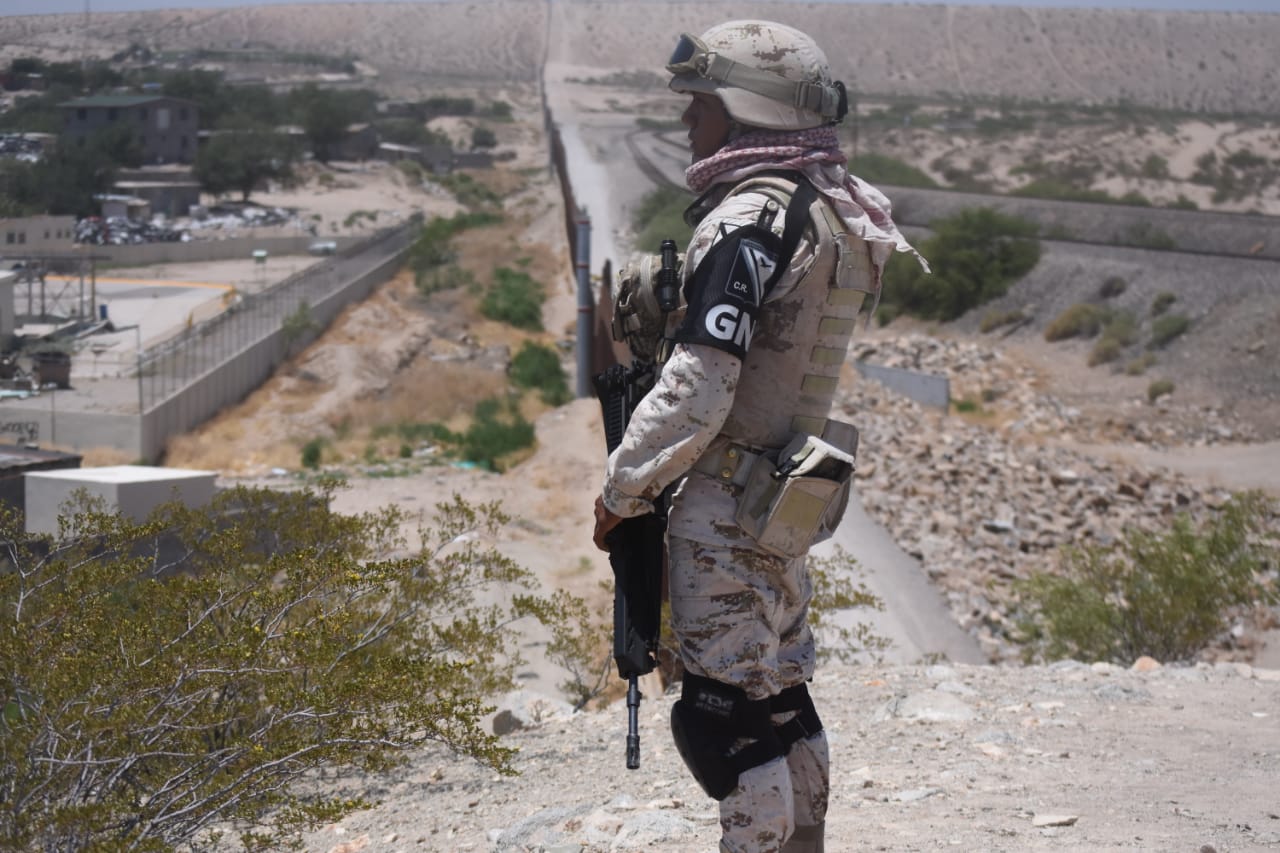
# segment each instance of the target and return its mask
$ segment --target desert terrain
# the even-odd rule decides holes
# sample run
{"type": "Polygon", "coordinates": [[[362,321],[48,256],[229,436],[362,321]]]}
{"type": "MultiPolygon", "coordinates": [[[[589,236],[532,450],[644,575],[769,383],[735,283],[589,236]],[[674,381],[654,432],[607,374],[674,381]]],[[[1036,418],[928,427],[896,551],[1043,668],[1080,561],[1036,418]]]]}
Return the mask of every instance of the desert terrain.
{"type": "MultiPolygon", "coordinates": [[[[241,404],[171,444],[165,464],[219,471],[222,482],[300,488],[311,475],[299,462],[306,442],[325,441],[324,469],[349,478],[334,507],[350,513],[395,502],[421,518],[456,492],[476,501],[499,500],[517,520],[499,544],[544,581],[604,603],[608,566],[587,535],[605,449],[595,401],[522,405],[537,429],[537,447],[501,474],[453,464],[425,445],[404,465],[383,437],[388,427],[415,421],[463,425],[476,399],[504,392],[510,355],[527,339],[562,347],[567,369],[577,307],[561,197],[551,168],[542,110],[577,136],[584,161],[570,167],[580,201],[599,214],[592,267],[630,251],[631,213],[655,183],[651,158],[632,156],[636,145],[679,159],[669,125],[636,144],[637,116],[669,124],[680,106],[655,75],[671,36],[731,16],[776,16],[830,35],[836,67],[864,91],[862,145],[893,153],[945,184],[961,172],[1007,191],[1026,179],[1016,168],[1030,160],[1096,158],[1095,187],[1120,195],[1136,188],[1159,204],[1187,195],[1204,209],[1280,214],[1280,187],[1270,182],[1246,198],[1214,203],[1212,188],[1190,181],[1200,158],[1246,148],[1269,162],[1280,157],[1275,115],[1272,47],[1280,38],[1280,16],[755,4],[573,1],[363,5],[272,8],[95,16],[93,45],[107,55],[140,40],[167,49],[262,47],[350,52],[361,80],[396,98],[472,90],[512,103],[516,120],[493,126],[513,161],[474,176],[503,196],[504,224],[467,231],[458,240],[458,265],[482,279],[497,265],[517,264],[544,283],[543,334],[522,333],[482,317],[466,291],[420,294],[406,271],[346,311],[323,336],[241,404]],[[902,99],[939,97],[927,113],[945,114],[947,98],[1072,99],[1240,113],[1243,118],[1193,117],[1145,127],[1043,126],[996,139],[932,122],[876,124],[871,117],[902,99]],[[1165,176],[1140,175],[1151,154],[1168,162],[1165,176]]],[[[1280,304],[1203,293],[1205,268],[1120,249],[1082,251],[1054,243],[1039,268],[1007,298],[1054,307],[1091,294],[1108,274],[1161,269],[1133,291],[1144,299],[1164,288],[1226,324],[1173,345],[1150,376],[1134,377],[1087,366],[1084,344],[1044,342],[1048,308],[1010,337],[981,333],[973,316],[945,326],[899,322],[861,334],[855,356],[950,375],[955,400],[984,400],[978,412],[928,412],[847,370],[838,405],[865,430],[858,489],[862,506],[927,578],[946,609],[990,665],[924,662],[912,647],[821,669],[813,689],[833,741],[835,790],[827,835],[829,850],[1260,850],[1280,845],[1280,821],[1271,787],[1280,750],[1280,613],[1265,608],[1235,613],[1231,629],[1197,662],[1147,662],[1133,670],[1085,661],[1021,667],[1010,638],[1014,579],[1052,564],[1058,547],[1080,537],[1081,493],[1105,496],[1105,511],[1087,511],[1086,534],[1104,542],[1132,525],[1158,525],[1174,507],[1207,513],[1236,488],[1280,489],[1280,390],[1274,387],[1280,304]],[[1153,405],[1145,388],[1163,370],[1177,377],[1177,391],[1153,405]],[[1239,388],[1227,380],[1246,359],[1259,379],[1239,388]],[[1075,492],[1055,487],[1067,470],[1083,485],[1075,492]]],[[[309,852],[711,850],[716,834],[714,811],[681,767],[665,728],[673,697],[651,685],[642,715],[644,766],[637,774],[621,769],[622,712],[617,706],[572,713],[553,686],[562,674],[539,657],[541,638],[530,637],[520,691],[495,700],[515,718],[519,776],[511,780],[439,750],[424,749],[394,776],[340,779],[381,804],[298,840],[309,852]]],[[[337,190],[310,183],[261,198],[339,222],[345,210],[451,213],[459,208],[443,188],[352,169],[337,190]]],[[[69,56],[82,49],[78,16],[0,18],[0,55],[69,56]]],[[[1255,289],[1277,299],[1269,266],[1255,289]]]]}

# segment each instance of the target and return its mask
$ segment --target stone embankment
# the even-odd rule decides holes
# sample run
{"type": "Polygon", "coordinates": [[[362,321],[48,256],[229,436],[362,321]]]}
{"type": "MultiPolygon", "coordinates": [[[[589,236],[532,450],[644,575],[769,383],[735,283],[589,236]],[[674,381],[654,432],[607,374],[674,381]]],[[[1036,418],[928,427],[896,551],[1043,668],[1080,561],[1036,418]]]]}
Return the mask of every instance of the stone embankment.
{"type": "MultiPolygon", "coordinates": [[[[866,508],[944,591],[956,620],[977,637],[992,660],[1015,659],[1021,651],[1012,640],[1017,609],[1016,582],[1055,566],[1065,545],[1111,544],[1127,530],[1165,527],[1177,513],[1200,519],[1230,498],[1230,490],[1202,485],[1167,471],[1145,469],[1084,455],[1054,443],[1072,436],[1094,441],[1117,425],[1091,422],[1085,415],[1036,390],[1030,370],[981,345],[920,336],[879,339],[859,346],[856,356],[872,362],[951,376],[953,399],[981,401],[970,419],[923,408],[865,379],[848,386],[838,404],[862,429],[858,489],[866,508]]],[[[1157,427],[1126,425],[1126,436],[1177,444],[1211,444],[1248,431],[1222,411],[1170,407],[1157,427]]],[[[1260,624],[1243,616],[1216,654],[1247,659],[1256,641],[1255,630],[1271,627],[1265,613],[1260,624]]]]}

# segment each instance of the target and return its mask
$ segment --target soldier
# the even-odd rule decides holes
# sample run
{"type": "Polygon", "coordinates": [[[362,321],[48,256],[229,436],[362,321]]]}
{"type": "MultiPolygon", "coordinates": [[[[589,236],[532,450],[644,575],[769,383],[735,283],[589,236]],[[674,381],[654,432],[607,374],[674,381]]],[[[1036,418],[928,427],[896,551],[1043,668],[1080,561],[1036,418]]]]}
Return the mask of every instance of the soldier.
{"type": "Polygon", "coordinates": [[[697,197],[685,215],[696,227],[684,258],[682,306],[667,318],[659,378],[633,414],[622,443],[610,456],[602,494],[596,501],[595,543],[606,551],[605,536],[623,518],[652,512],[654,498],[673,485],[667,540],[672,626],[685,670],[681,697],[672,713],[672,736],[695,778],[720,804],[722,853],[821,853],[829,789],[827,742],[806,686],[814,671],[815,649],[805,616],[812,592],[804,555],[836,527],[849,495],[857,430],[827,417],[854,324],[865,297],[878,295],[883,264],[894,250],[915,253],[892,222],[887,198],[845,170],[834,126],[848,109],[845,88],[831,79],[826,57],[810,37],[789,26],[765,21],[732,21],[680,39],[670,60],[671,89],[692,98],[683,114],[693,159],[685,178],[697,197]]]}

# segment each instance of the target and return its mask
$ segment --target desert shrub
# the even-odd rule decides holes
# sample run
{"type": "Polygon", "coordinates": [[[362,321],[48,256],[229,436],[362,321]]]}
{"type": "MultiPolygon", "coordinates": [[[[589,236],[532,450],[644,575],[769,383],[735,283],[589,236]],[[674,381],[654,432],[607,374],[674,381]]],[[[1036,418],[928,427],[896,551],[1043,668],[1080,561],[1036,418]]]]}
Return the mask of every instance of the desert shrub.
{"type": "Polygon", "coordinates": [[[1164,157],[1154,153],[1150,153],[1144,161],[1141,167],[1141,173],[1142,177],[1150,179],[1165,179],[1169,177],[1168,162],[1164,157]]]}
{"type": "Polygon", "coordinates": [[[1177,300],[1176,294],[1168,291],[1162,291],[1155,296],[1151,304],[1150,313],[1152,317],[1156,317],[1165,313],[1177,300]]]}
{"type": "Polygon", "coordinates": [[[558,406],[568,402],[571,398],[567,382],[567,377],[558,355],[554,349],[540,344],[526,341],[512,359],[509,374],[512,381],[519,387],[539,390],[542,401],[549,405],[558,406]]]}
{"type": "Polygon", "coordinates": [[[296,309],[285,317],[281,323],[282,340],[286,351],[292,352],[296,345],[303,343],[320,328],[311,313],[309,305],[305,300],[300,302],[296,309]]]}
{"type": "Polygon", "coordinates": [[[1139,336],[1138,326],[1132,314],[1126,311],[1109,311],[1107,315],[1099,339],[1095,344],[1088,358],[1088,365],[1093,366],[1118,360],[1126,348],[1136,343],[1139,336]]]}
{"type": "Polygon", "coordinates": [[[416,161],[407,159],[403,159],[395,162],[395,168],[404,176],[406,180],[413,184],[420,184],[423,180],[425,176],[425,172],[422,166],[416,161]]]}
{"type": "Polygon", "coordinates": [[[1129,362],[1125,367],[1125,373],[1132,376],[1142,375],[1151,366],[1156,362],[1156,358],[1154,354],[1150,352],[1146,352],[1129,362]]]}
{"type": "Polygon", "coordinates": [[[1156,318],[1152,323],[1151,338],[1148,347],[1154,349],[1163,347],[1187,331],[1190,325],[1190,320],[1185,315],[1177,314],[1165,314],[1156,318]]]}
{"type": "Polygon", "coordinates": [[[1111,276],[1104,281],[1099,290],[1099,297],[1103,299],[1109,299],[1114,298],[1124,293],[1127,288],[1127,283],[1122,277],[1116,276],[1111,276]]]}
{"type": "Polygon", "coordinates": [[[1158,379],[1151,382],[1148,387],[1147,394],[1149,402],[1154,403],[1161,397],[1171,394],[1175,389],[1175,385],[1171,380],[1165,379],[1158,379]]]}
{"type": "Polygon", "coordinates": [[[1171,209],[1192,210],[1199,210],[1198,204],[1184,195],[1180,193],[1174,201],[1167,203],[1165,206],[1171,209]]]}
{"type": "Polygon", "coordinates": [[[490,470],[503,470],[506,457],[532,446],[535,441],[534,427],[519,412],[515,405],[510,400],[505,405],[494,397],[478,403],[474,411],[472,424],[461,437],[460,450],[465,459],[490,470]]]}
{"type": "Polygon", "coordinates": [[[1015,196],[1055,200],[1101,203],[1117,203],[1116,199],[1105,191],[1083,188],[1054,177],[1037,178],[1026,185],[1013,190],[1010,194],[1015,196]]]}
{"type": "Polygon", "coordinates": [[[454,172],[433,178],[453,194],[457,201],[470,210],[490,210],[498,208],[502,202],[498,194],[465,172],[454,172]]]}
{"type": "Polygon", "coordinates": [[[993,311],[984,315],[980,325],[980,331],[985,334],[1003,326],[1017,324],[1027,318],[1021,309],[1012,309],[1007,311],[993,311]]]}
{"type": "Polygon", "coordinates": [[[328,444],[324,438],[313,438],[304,444],[301,451],[301,463],[304,468],[310,469],[314,469],[318,468],[321,461],[324,447],[328,444]]]}
{"type": "Polygon", "coordinates": [[[1275,577],[1280,545],[1274,522],[1275,505],[1259,493],[1235,495],[1213,518],[1197,528],[1187,516],[1177,517],[1166,531],[1149,532],[1131,528],[1118,543],[1065,549],[1062,574],[1036,573],[1020,587],[1029,612],[1019,621],[1027,642],[1026,657],[1050,660],[1067,657],[1085,661],[1107,660],[1128,665],[1144,654],[1161,661],[1189,660],[1225,629],[1231,607],[1277,600],[1275,577]]]}
{"type": "Polygon", "coordinates": [[[473,149],[490,148],[497,146],[498,142],[496,134],[490,129],[485,127],[476,127],[472,129],[471,140],[471,145],[473,149]]]}
{"type": "Polygon", "coordinates": [[[1009,285],[1030,271],[1039,262],[1040,248],[1034,224],[984,208],[972,208],[931,224],[935,234],[920,244],[920,251],[929,260],[933,273],[925,274],[911,257],[899,256],[887,265],[881,310],[935,320],[953,320],[972,308],[1004,295],[1009,285]]]}
{"type": "Polygon", "coordinates": [[[1091,350],[1087,360],[1089,367],[1118,360],[1123,352],[1123,346],[1115,339],[1100,338],[1091,350]]]}
{"type": "Polygon", "coordinates": [[[456,265],[450,264],[446,266],[424,271],[419,275],[415,276],[415,288],[419,294],[425,297],[437,292],[465,287],[470,288],[475,286],[475,279],[471,272],[456,265]]]}
{"type": "Polygon", "coordinates": [[[1113,341],[1123,348],[1137,343],[1139,336],[1139,330],[1137,322],[1130,312],[1116,310],[1107,312],[1101,332],[1101,339],[1113,341]]]}
{"type": "Polygon", "coordinates": [[[506,267],[500,267],[494,270],[492,282],[481,301],[480,310],[485,317],[528,331],[542,331],[541,308],[545,298],[542,287],[526,273],[506,267]]]}
{"type": "Polygon", "coordinates": [[[415,273],[415,284],[419,286],[438,267],[453,262],[455,255],[450,244],[453,237],[464,230],[501,222],[501,216],[487,212],[457,213],[449,218],[437,217],[425,223],[418,237],[410,248],[407,258],[408,265],[415,273]]]}
{"type": "Polygon", "coordinates": [[[637,252],[658,253],[664,239],[673,239],[682,251],[692,237],[692,230],[683,218],[683,211],[691,200],[688,194],[668,187],[660,187],[646,194],[641,200],[632,215],[632,228],[636,235],[634,245],[637,252]]]}
{"type": "Polygon", "coordinates": [[[0,578],[6,637],[0,648],[0,848],[7,850],[191,850],[193,838],[215,825],[235,828],[250,849],[281,849],[298,831],[366,806],[314,784],[320,770],[377,772],[399,764],[408,751],[434,741],[505,774],[513,753],[483,728],[486,697],[510,688],[520,662],[516,620],[536,619],[559,631],[564,597],[542,598],[531,575],[500,554],[492,543],[508,520],[495,505],[473,507],[455,496],[421,532],[424,550],[405,556],[399,509],[347,517],[327,510],[335,484],[286,493],[238,488],[220,492],[206,509],[167,505],[139,524],[85,499],[67,508],[58,535],[31,538],[13,513],[0,520],[9,566],[0,578]]]}
{"type": "Polygon", "coordinates": [[[1166,232],[1145,222],[1140,222],[1129,227],[1124,233],[1123,238],[1117,241],[1122,244],[1142,248],[1164,251],[1174,250],[1177,246],[1176,241],[1166,232]]]}
{"type": "Polygon", "coordinates": [[[1093,338],[1101,330],[1107,318],[1107,311],[1099,306],[1086,303],[1077,303],[1064,310],[1046,327],[1044,334],[1046,340],[1052,342],[1075,337],[1093,338]]]}

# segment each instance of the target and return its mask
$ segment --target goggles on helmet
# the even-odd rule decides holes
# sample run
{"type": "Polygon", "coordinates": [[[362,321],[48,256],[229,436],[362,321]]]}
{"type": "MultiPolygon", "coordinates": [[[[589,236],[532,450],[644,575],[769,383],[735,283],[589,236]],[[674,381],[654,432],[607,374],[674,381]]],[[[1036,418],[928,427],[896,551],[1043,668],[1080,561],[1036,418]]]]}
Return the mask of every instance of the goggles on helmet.
{"type": "Polygon", "coordinates": [[[840,121],[847,111],[847,97],[842,83],[824,84],[820,82],[794,81],[775,73],[740,64],[709,49],[705,43],[697,37],[684,33],[680,37],[666,67],[667,71],[676,76],[695,76],[752,92],[761,96],[816,113],[831,121],[840,121]]]}

